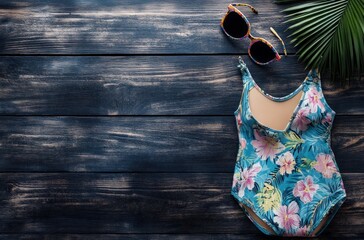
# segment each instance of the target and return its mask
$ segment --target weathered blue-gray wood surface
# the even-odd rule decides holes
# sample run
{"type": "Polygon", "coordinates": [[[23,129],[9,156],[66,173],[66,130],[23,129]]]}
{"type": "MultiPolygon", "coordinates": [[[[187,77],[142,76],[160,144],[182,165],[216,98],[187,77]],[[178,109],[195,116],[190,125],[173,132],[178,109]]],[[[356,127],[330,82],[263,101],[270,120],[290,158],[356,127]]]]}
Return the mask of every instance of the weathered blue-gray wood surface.
{"type": "MultiPolygon", "coordinates": [[[[238,145],[233,112],[238,105],[242,89],[240,72],[236,66],[238,54],[243,56],[255,79],[263,89],[275,96],[286,95],[297,87],[304,78],[307,72],[294,55],[295,51],[286,39],[289,56],[265,68],[252,64],[246,55],[248,41],[234,42],[225,37],[220,30],[219,21],[226,11],[229,1],[206,0],[200,1],[147,1],[87,0],[47,1],[36,0],[10,1],[0,0],[0,239],[210,239],[272,239],[263,235],[247,218],[230,194],[231,181],[238,145]]],[[[364,234],[364,161],[363,157],[364,133],[364,88],[359,82],[344,88],[323,79],[324,92],[328,102],[337,113],[332,135],[332,145],[347,188],[348,198],[333,221],[322,236],[331,239],[362,239],[364,234]]],[[[267,38],[282,52],[280,44],[268,30],[272,25],[285,40],[288,35],[279,6],[267,0],[250,1],[259,11],[258,15],[244,11],[252,22],[252,34],[267,38]]]]}
{"type": "MultiPolygon", "coordinates": [[[[178,56],[70,56],[65,57],[55,56],[16,56],[0,58],[0,90],[0,115],[12,114],[17,115],[226,115],[231,116],[233,111],[237,108],[242,88],[239,69],[237,67],[237,56],[218,55],[178,56]]],[[[305,77],[307,73],[294,56],[289,56],[264,68],[252,63],[248,57],[244,58],[254,78],[261,86],[272,94],[278,96],[286,95],[298,87],[305,77]]],[[[329,103],[339,115],[364,115],[364,88],[355,82],[349,87],[341,88],[325,79],[323,86],[325,95],[329,103]]]]}
{"type": "MultiPolygon", "coordinates": [[[[220,19],[226,12],[229,1],[206,0],[192,1],[166,0],[162,1],[156,0],[128,0],[124,1],[114,0],[104,0],[88,1],[84,0],[50,1],[35,0],[31,1],[1,1],[0,6],[1,10],[0,51],[7,54],[102,54],[173,54],[177,53],[190,54],[202,53],[206,54],[247,52],[246,44],[227,40],[220,30],[220,19]]],[[[259,11],[258,16],[245,9],[246,16],[251,18],[253,34],[267,38],[282,51],[279,41],[269,32],[269,27],[274,27],[285,38],[288,34],[283,32],[284,26],[279,6],[274,4],[269,0],[260,0],[253,3],[259,11]]],[[[288,50],[291,54],[295,50],[288,45],[288,50]]]]}
{"type": "MultiPolygon", "coordinates": [[[[238,147],[238,142],[234,118],[230,116],[109,116],[90,117],[70,116],[2,116],[0,127],[0,166],[3,171],[28,171],[35,172],[39,171],[96,172],[201,172],[205,173],[214,172],[231,172],[234,166],[238,147]]],[[[364,173],[364,166],[362,156],[364,151],[363,144],[364,116],[338,116],[335,120],[335,126],[332,133],[332,145],[341,170],[346,173],[364,173]]]]}

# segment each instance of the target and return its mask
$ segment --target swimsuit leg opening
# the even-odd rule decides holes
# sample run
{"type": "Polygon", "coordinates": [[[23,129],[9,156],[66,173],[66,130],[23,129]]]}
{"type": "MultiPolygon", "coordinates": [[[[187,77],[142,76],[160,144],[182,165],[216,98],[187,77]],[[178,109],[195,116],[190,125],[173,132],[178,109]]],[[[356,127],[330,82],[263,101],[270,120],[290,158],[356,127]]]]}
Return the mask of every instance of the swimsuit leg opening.
{"type": "Polygon", "coordinates": [[[250,205],[248,202],[242,201],[236,197],[234,193],[232,193],[232,194],[234,198],[242,209],[246,215],[250,220],[260,231],[266,235],[271,236],[277,236],[279,235],[267,220],[264,219],[260,217],[254,212],[254,208],[250,206],[250,205]]]}
{"type": "Polygon", "coordinates": [[[328,226],[346,199],[346,195],[345,192],[344,192],[329,205],[318,221],[317,221],[313,224],[311,229],[309,232],[309,236],[312,237],[318,237],[328,226]],[[323,225],[322,223],[323,220],[323,225]]]}

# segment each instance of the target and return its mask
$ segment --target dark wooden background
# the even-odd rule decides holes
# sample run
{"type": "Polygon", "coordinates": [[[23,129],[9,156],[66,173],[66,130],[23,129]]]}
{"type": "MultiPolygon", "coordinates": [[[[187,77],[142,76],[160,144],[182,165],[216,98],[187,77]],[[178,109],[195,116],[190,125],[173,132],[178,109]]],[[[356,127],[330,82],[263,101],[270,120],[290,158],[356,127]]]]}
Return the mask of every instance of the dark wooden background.
{"type": "MultiPolygon", "coordinates": [[[[266,67],[255,66],[246,55],[248,43],[231,41],[220,30],[219,21],[226,11],[228,1],[206,0],[199,1],[81,0],[22,0],[12,1],[0,0],[0,238],[5,239],[261,239],[266,238],[248,219],[230,194],[233,169],[238,148],[238,142],[233,111],[237,108],[242,88],[237,56],[242,55],[256,80],[262,88],[273,95],[280,96],[288,94],[302,82],[307,72],[294,55],[295,51],[288,42],[280,6],[266,0],[250,1],[259,11],[259,16],[244,10],[252,23],[252,34],[269,40],[281,51],[280,45],[268,29],[272,25],[287,42],[289,55],[280,61],[266,67]]],[[[328,102],[337,113],[332,135],[332,144],[347,190],[348,198],[335,218],[322,236],[329,239],[338,238],[361,239],[364,233],[364,147],[364,87],[358,83],[343,87],[323,79],[323,85],[328,102]]]]}

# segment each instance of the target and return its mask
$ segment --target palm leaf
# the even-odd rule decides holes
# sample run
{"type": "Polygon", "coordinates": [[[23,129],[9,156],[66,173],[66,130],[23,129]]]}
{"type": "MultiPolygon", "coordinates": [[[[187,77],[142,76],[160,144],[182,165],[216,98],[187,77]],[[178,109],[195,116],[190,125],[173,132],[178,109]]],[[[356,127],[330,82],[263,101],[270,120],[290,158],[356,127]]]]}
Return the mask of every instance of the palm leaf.
{"type": "MultiPolygon", "coordinates": [[[[321,72],[328,71],[333,79],[338,75],[343,81],[352,77],[359,77],[363,76],[364,56],[364,2],[361,0],[324,0],[312,1],[302,1],[301,2],[282,11],[287,14],[285,23],[291,24],[287,29],[291,33],[289,36],[291,42],[297,49],[297,54],[300,60],[306,64],[306,69],[317,68],[321,72]]],[[[276,0],[277,3],[298,2],[293,0],[276,0]]]]}

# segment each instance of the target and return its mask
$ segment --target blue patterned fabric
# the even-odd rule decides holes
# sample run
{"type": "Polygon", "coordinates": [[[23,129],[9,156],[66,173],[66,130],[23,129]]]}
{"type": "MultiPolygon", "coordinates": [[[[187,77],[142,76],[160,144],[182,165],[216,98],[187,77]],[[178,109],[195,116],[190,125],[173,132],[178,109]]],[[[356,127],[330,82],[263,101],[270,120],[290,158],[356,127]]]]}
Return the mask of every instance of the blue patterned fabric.
{"type": "Polygon", "coordinates": [[[231,193],[248,216],[262,232],[269,235],[290,236],[317,236],[324,230],[346,198],[345,188],[331,147],[330,138],[335,112],[328,105],[322,92],[320,76],[312,69],[300,86],[292,93],[283,97],[274,97],[263,91],[255,82],[243,60],[239,57],[239,67],[242,73],[243,89],[238,109],[234,112],[239,139],[239,149],[236,160],[231,193]],[[271,101],[283,102],[301,93],[302,97],[295,109],[289,122],[284,130],[277,130],[265,126],[255,119],[250,110],[248,92],[255,87],[271,101]],[[252,210],[255,216],[248,212],[245,206],[252,210]],[[258,222],[255,217],[260,218],[266,225],[258,222]],[[323,219],[325,221],[323,225],[317,228],[323,219]]]}

